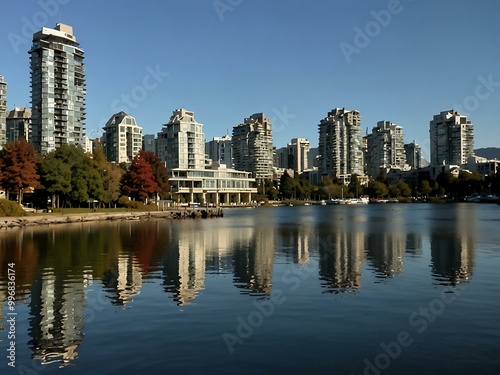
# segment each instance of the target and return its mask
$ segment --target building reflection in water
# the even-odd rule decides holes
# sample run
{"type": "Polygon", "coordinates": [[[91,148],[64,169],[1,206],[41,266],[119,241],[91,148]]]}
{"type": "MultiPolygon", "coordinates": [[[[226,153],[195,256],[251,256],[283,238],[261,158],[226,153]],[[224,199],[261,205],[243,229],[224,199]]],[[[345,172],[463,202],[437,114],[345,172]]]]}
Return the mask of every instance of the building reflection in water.
{"type": "Polygon", "coordinates": [[[140,267],[131,253],[121,253],[112,268],[106,271],[102,280],[104,286],[104,290],[107,292],[108,296],[114,305],[124,305],[133,300],[133,297],[139,294],[142,286],[142,275],[140,267]]]}
{"type": "Polygon", "coordinates": [[[272,284],[272,277],[275,253],[274,246],[275,246],[274,229],[272,226],[256,224],[255,229],[248,229],[249,237],[238,238],[234,243],[233,261],[234,267],[234,276],[233,281],[235,286],[242,289],[241,293],[264,297],[270,295],[272,284]]]}
{"type": "Polygon", "coordinates": [[[432,271],[433,278],[441,285],[456,285],[468,280],[473,273],[475,252],[475,236],[476,230],[475,225],[476,221],[474,205],[454,205],[454,215],[437,220],[431,228],[430,238],[432,271]]]}
{"type": "MultiPolygon", "coordinates": [[[[4,289],[4,285],[0,285],[0,332],[6,331],[5,330],[6,317],[3,312],[5,307],[7,303],[7,291],[5,287],[4,289]]],[[[0,341],[1,343],[1,338],[0,341]]]]}
{"type": "MultiPolygon", "coordinates": [[[[28,228],[24,230],[25,247],[34,249],[26,264],[36,263],[36,271],[30,275],[29,331],[32,356],[43,364],[59,363],[62,368],[77,358],[77,350],[83,339],[84,315],[86,303],[86,288],[96,276],[101,277],[104,270],[111,267],[110,259],[116,259],[120,240],[117,236],[118,231],[110,230],[102,224],[99,228],[95,225],[77,224],[51,228],[28,228]]],[[[116,222],[111,228],[116,228],[116,222]]]]}
{"type": "MultiPolygon", "coordinates": [[[[147,278],[161,279],[163,289],[180,307],[193,303],[205,284],[205,275],[211,273],[232,275],[234,285],[241,293],[264,298],[269,297],[273,283],[274,259],[283,255],[296,264],[308,264],[317,257],[322,290],[328,293],[355,292],[360,288],[364,257],[378,277],[392,277],[402,272],[405,252],[415,257],[422,254],[422,235],[419,231],[408,233],[403,221],[384,213],[382,220],[367,217],[362,209],[350,206],[345,212],[340,208],[332,210],[331,217],[313,224],[286,221],[279,224],[264,208],[221,229],[217,221],[203,221],[180,221],[172,223],[115,223],[83,224],[53,228],[29,228],[0,238],[0,247],[10,251],[0,253],[0,272],[6,270],[10,258],[16,259],[16,277],[20,299],[30,295],[29,343],[34,357],[44,364],[57,363],[64,367],[76,358],[78,349],[83,339],[84,315],[86,304],[86,286],[93,280],[101,280],[104,291],[112,304],[126,306],[141,293],[147,278]]],[[[472,206],[457,205],[454,210],[445,210],[447,217],[438,217],[429,228],[433,278],[440,283],[454,285],[468,279],[474,268],[475,218],[472,206]]],[[[0,315],[4,310],[7,297],[5,276],[2,272],[0,279],[0,315]]],[[[5,324],[5,314],[0,316],[0,325],[5,324]]]]}
{"type": "Polygon", "coordinates": [[[294,225],[283,225],[276,229],[276,248],[279,252],[284,254],[293,260],[293,263],[300,264],[305,264],[309,262],[310,258],[310,249],[315,245],[311,243],[315,237],[314,230],[314,226],[306,224],[302,225],[292,224],[294,225]]]}
{"type": "Polygon", "coordinates": [[[363,233],[358,231],[348,231],[341,226],[327,232],[323,231],[320,232],[318,241],[319,251],[319,273],[323,288],[325,288],[324,292],[331,293],[335,293],[354,292],[361,287],[361,280],[362,266],[364,255],[363,233]]]}
{"type": "Polygon", "coordinates": [[[406,237],[406,253],[411,256],[413,257],[417,257],[422,256],[422,246],[423,248],[422,235],[419,233],[414,232],[416,233],[408,233],[406,237]]]}
{"type": "Polygon", "coordinates": [[[369,233],[366,238],[367,256],[368,261],[371,263],[376,273],[376,277],[386,278],[389,277],[393,277],[399,274],[403,271],[404,256],[406,245],[406,234],[398,232],[391,232],[389,228],[388,231],[375,233],[369,233]]]}
{"type": "MultiPolygon", "coordinates": [[[[163,280],[165,292],[170,293],[179,306],[190,304],[197,295],[199,291],[203,288],[205,276],[205,243],[203,235],[203,231],[197,231],[192,228],[182,228],[183,230],[177,232],[171,237],[163,267],[163,280]]],[[[194,225],[197,223],[186,223],[186,225],[194,225]]]]}
{"type": "Polygon", "coordinates": [[[82,275],[68,276],[57,275],[54,270],[46,269],[32,282],[31,293],[30,312],[31,318],[29,323],[33,358],[40,360],[42,364],[59,363],[61,367],[66,366],[77,357],[77,348],[82,343],[84,322],[83,317],[85,306],[85,288],[82,275]]]}

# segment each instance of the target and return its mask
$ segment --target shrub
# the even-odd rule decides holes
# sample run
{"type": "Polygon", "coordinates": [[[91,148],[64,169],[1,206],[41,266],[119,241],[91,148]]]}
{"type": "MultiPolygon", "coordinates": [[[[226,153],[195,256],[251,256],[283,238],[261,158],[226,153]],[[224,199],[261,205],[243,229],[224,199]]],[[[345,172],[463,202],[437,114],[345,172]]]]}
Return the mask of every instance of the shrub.
{"type": "Polygon", "coordinates": [[[0,199],[0,216],[24,216],[27,214],[26,213],[17,202],[8,200],[6,199],[0,199]]]}
{"type": "Polygon", "coordinates": [[[128,200],[130,199],[126,196],[121,196],[118,201],[119,204],[129,209],[144,209],[145,205],[140,201],[128,200]]]}

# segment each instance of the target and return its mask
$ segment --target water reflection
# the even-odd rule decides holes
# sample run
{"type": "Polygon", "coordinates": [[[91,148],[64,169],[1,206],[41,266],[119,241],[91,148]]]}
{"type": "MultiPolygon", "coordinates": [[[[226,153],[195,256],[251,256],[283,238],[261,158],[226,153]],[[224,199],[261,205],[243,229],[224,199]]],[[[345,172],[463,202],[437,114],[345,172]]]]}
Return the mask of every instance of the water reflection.
{"type": "Polygon", "coordinates": [[[61,367],[67,365],[77,357],[77,348],[82,343],[84,322],[83,317],[85,305],[85,288],[82,275],[68,275],[64,277],[60,274],[56,275],[53,269],[47,269],[33,281],[31,291],[30,314],[31,318],[29,322],[31,339],[30,343],[33,353],[33,358],[39,360],[43,364],[58,362],[61,367]]]}
{"type": "Polygon", "coordinates": [[[274,245],[275,239],[273,227],[257,225],[254,229],[249,232],[250,236],[238,239],[234,244],[235,248],[233,257],[234,271],[234,285],[242,290],[243,294],[251,294],[259,296],[267,296],[271,293],[273,267],[275,251],[274,245]]]}
{"type": "Polygon", "coordinates": [[[404,257],[422,258],[425,244],[429,244],[432,277],[436,283],[455,285],[468,279],[473,272],[476,240],[475,213],[471,206],[456,205],[452,208],[435,206],[428,210],[429,218],[414,218],[403,211],[392,210],[390,214],[378,208],[324,207],[310,208],[305,217],[289,217],[295,208],[287,209],[287,216],[273,217],[264,210],[236,212],[234,218],[208,221],[89,223],[42,228],[29,228],[1,233],[0,241],[0,331],[5,329],[5,308],[7,296],[7,263],[16,262],[17,300],[29,299],[29,343],[33,358],[44,364],[56,362],[64,366],[76,360],[83,338],[84,321],[89,283],[102,288],[107,304],[133,308],[136,297],[148,287],[164,291],[179,307],[193,304],[204,289],[206,274],[231,275],[233,284],[241,293],[260,298],[269,296],[273,287],[273,274],[276,258],[291,265],[318,264],[317,276],[323,293],[357,292],[362,287],[363,269],[379,278],[396,277],[405,271],[404,257]],[[415,225],[417,219],[429,223],[428,228],[415,225]]]}
{"type": "Polygon", "coordinates": [[[174,233],[170,242],[167,248],[167,254],[163,261],[163,283],[165,292],[172,294],[172,297],[180,306],[190,304],[203,287],[205,278],[205,239],[202,232],[195,231],[191,225],[187,225],[183,231],[174,233]]]}
{"type": "Polygon", "coordinates": [[[142,286],[142,273],[137,261],[132,253],[120,253],[119,257],[110,269],[104,272],[102,282],[108,295],[108,298],[116,305],[124,305],[133,300],[133,297],[139,294],[142,286]]]}
{"type": "Polygon", "coordinates": [[[450,210],[443,212],[439,212],[439,219],[431,229],[430,238],[433,277],[439,285],[456,285],[468,280],[472,274],[474,269],[476,221],[475,210],[466,205],[456,205],[450,210]]]}
{"type": "Polygon", "coordinates": [[[340,226],[329,232],[322,231],[319,235],[319,275],[326,292],[334,293],[355,291],[361,287],[361,280],[362,264],[364,256],[364,237],[362,232],[356,231],[343,231],[340,226]]]}

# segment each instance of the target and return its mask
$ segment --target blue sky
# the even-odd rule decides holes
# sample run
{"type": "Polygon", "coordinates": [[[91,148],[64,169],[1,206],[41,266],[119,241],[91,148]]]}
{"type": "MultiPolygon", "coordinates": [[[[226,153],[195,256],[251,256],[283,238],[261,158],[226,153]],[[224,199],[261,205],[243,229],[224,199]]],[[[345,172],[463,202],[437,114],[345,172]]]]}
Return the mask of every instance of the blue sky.
{"type": "Polygon", "coordinates": [[[29,54],[32,31],[43,26],[54,27],[57,22],[69,24],[85,52],[87,85],[87,133],[94,137],[113,113],[123,109],[136,118],[145,133],[157,133],[176,107],[195,111],[197,121],[203,123],[207,140],[224,134],[253,113],[264,112],[273,120],[275,145],[280,148],[295,137],[307,137],[315,147],[318,142],[317,124],[332,108],[343,107],[361,111],[363,134],[380,120],[388,120],[403,126],[406,143],[416,139],[426,152],[428,148],[429,121],[438,112],[460,106],[475,126],[475,147],[500,147],[500,21],[500,2],[496,0],[399,0],[370,1],[350,0],[171,0],[164,1],[137,0],[2,0],[0,72],[8,83],[8,108],[30,105],[29,54]]]}

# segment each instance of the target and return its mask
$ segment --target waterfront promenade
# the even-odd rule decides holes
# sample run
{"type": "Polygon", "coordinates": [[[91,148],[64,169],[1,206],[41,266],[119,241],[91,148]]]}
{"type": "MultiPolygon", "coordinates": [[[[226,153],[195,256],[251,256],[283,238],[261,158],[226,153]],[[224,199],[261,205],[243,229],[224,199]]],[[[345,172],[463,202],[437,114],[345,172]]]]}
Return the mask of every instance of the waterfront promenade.
{"type": "Polygon", "coordinates": [[[118,220],[122,221],[129,220],[177,219],[188,219],[223,217],[223,210],[220,208],[187,208],[183,209],[173,209],[162,211],[102,212],[74,213],[48,213],[19,217],[0,217],[0,229],[18,228],[28,226],[38,226],[84,222],[114,220],[118,220]]]}

